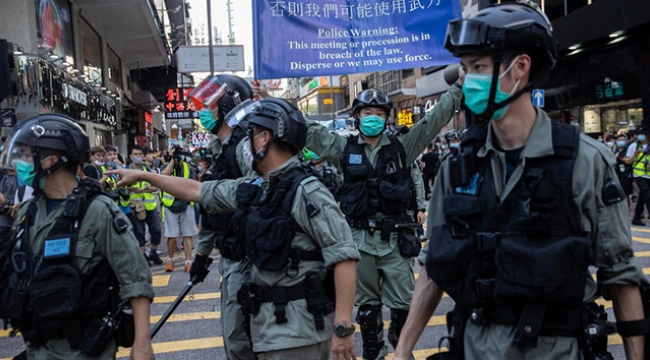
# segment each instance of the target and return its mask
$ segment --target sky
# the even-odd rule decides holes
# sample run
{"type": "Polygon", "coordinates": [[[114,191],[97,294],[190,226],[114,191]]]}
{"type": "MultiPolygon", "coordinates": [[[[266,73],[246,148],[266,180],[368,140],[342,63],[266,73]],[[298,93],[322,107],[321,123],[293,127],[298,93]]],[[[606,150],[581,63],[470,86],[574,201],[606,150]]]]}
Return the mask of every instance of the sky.
{"type": "MultiPolygon", "coordinates": [[[[233,17],[232,23],[235,36],[235,45],[244,45],[244,65],[247,71],[239,72],[235,74],[247,78],[249,67],[253,69],[253,45],[252,12],[252,0],[231,0],[232,17],[233,17]]],[[[227,0],[207,0],[211,1],[212,25],[218,27],[223,39],[224,45],[228,43],[228,25],[227,0]]],[[[201,24],[207,24],[207,5],[206,0],[189,0],[190,8],[190,16],[192,23],[193,31],[197,31],[201,26],[201,24]]],[[[206,75],[204,74],[196,74],[198,78],[206,75]]]]}

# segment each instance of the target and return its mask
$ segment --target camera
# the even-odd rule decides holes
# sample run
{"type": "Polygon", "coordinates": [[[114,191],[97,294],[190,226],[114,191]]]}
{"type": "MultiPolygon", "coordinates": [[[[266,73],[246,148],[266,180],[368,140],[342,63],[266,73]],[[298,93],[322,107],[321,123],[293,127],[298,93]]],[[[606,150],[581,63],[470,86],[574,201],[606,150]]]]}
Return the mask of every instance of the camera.
{"type": "Polygon", "coordinates": [[[0,215],[9,215],[10,211],[14,204],[13,205],[13,200],[7,200],[5,204],[1,209],[0,207],[0,215]]]}

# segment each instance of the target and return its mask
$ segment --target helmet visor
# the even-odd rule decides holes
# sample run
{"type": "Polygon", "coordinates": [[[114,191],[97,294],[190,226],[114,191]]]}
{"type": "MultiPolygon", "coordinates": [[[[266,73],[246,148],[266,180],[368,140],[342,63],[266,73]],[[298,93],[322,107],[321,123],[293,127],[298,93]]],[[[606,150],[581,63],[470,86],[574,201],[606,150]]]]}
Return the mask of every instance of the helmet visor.
{"type": "Polygon", "coordinates": [[[218,110],[218,101],[227,93],[228,85],[217,77],[212,75],[210,75],[201,82],[197,87],[192,90],[188,96],[198,111],[204,108],[210,109],[214,111],[218,110]]]}
{"type": "Polygon", "coordinates": [[[462,135],[459,131],[453,130],[451,131],[450,131],[446,134],[445,135],[446,140],[449,141],[450,141],[463,138],[462,137],[462,135]]]}
{"type": "Polygon", "coordinates": [[[447,43],[454,47],[477,46],[481,46],[486,45],[486,42],[489,26],[482,22],[468,19],[458,19],[449,22],[446,36],[447,40],[447,43]]]}
{"type": "Polygon", "coordinates": [[[366,104],[370,104],[374,102],[375,104],[380,105],[387,105],[391,102],[387,95],[381,92],[374,90],[367,90],[360,94],[359,99],[362,103],[366,104]]]}
{"type": "Polygon", "coordinates": [[[251,110],[254,106],[254,102],[250,99],[248,99],[236,106],[236,107],[226,115],[225,120],[226,124],[232,128],[238,125],[246,116],[252,112],[251,110]]]}
{"type": "Polygon", "coordinates": [[[22,129],[17,131],[11,139],[7,139],[6,144],[3,150],[2,154],[0,158],[0,167],[10,169],[16,169],[16,165],[18,161],[22,161],[28,163],[33,163],[34,161],[31,147],[22,143],[17,143],[13,140],[19,137],[21,131],[25,131],[22,129]]]}

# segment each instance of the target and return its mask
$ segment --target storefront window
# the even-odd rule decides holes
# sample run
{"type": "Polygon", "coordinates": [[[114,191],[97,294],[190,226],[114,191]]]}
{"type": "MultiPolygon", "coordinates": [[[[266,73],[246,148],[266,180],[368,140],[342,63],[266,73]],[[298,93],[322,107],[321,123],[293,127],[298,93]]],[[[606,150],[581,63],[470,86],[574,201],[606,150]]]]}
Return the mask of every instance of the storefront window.
{"type": "Polygon", "coordinates": [[[82,20],[81,25],[83,44],[84,68],[84,73],[88,76],[91,81],[96,81],[102,84],[102,53],[101,40],[99,36],[86,21],[82,20]]]}
{"type": "Polygon", "coordinates": [[[108,77],[111,82],[116,86],[121,88],[121,60],[113,50],[109,48],[108,55],[108,77]]]}
{"type": "Polygon", "coordinates": [[[583,115],[583,131],[588,134],[599,134],[607,132],[617,133],[619,130],[640,128],[643,117],[643,113],[640,99],[628,100],[601,104],[588,105],[584,107],[583,115]]]}
{"type": "Polygon", "coordinates": [[[109,131],[96,128],[94,130],[94,135],[95,145],[100,146],[108,145],[113,144],[112,137],[112,133],[109,131]]]}

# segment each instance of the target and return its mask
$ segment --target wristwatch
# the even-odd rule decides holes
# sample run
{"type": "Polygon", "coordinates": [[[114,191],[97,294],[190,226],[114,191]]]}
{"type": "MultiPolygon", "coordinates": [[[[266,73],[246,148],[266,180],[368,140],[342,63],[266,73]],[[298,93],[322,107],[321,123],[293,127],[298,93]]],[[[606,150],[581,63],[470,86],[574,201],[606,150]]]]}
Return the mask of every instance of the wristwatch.
{"type": "Polygon", "coordinates": [[[341,338],[344,338],[351,335],[355,332],[355,327],[354,325],[346,326],[345,324],[341,323],[336,325],[335,324],[335,329],[334,331],[335,335],[341,338]]]}

